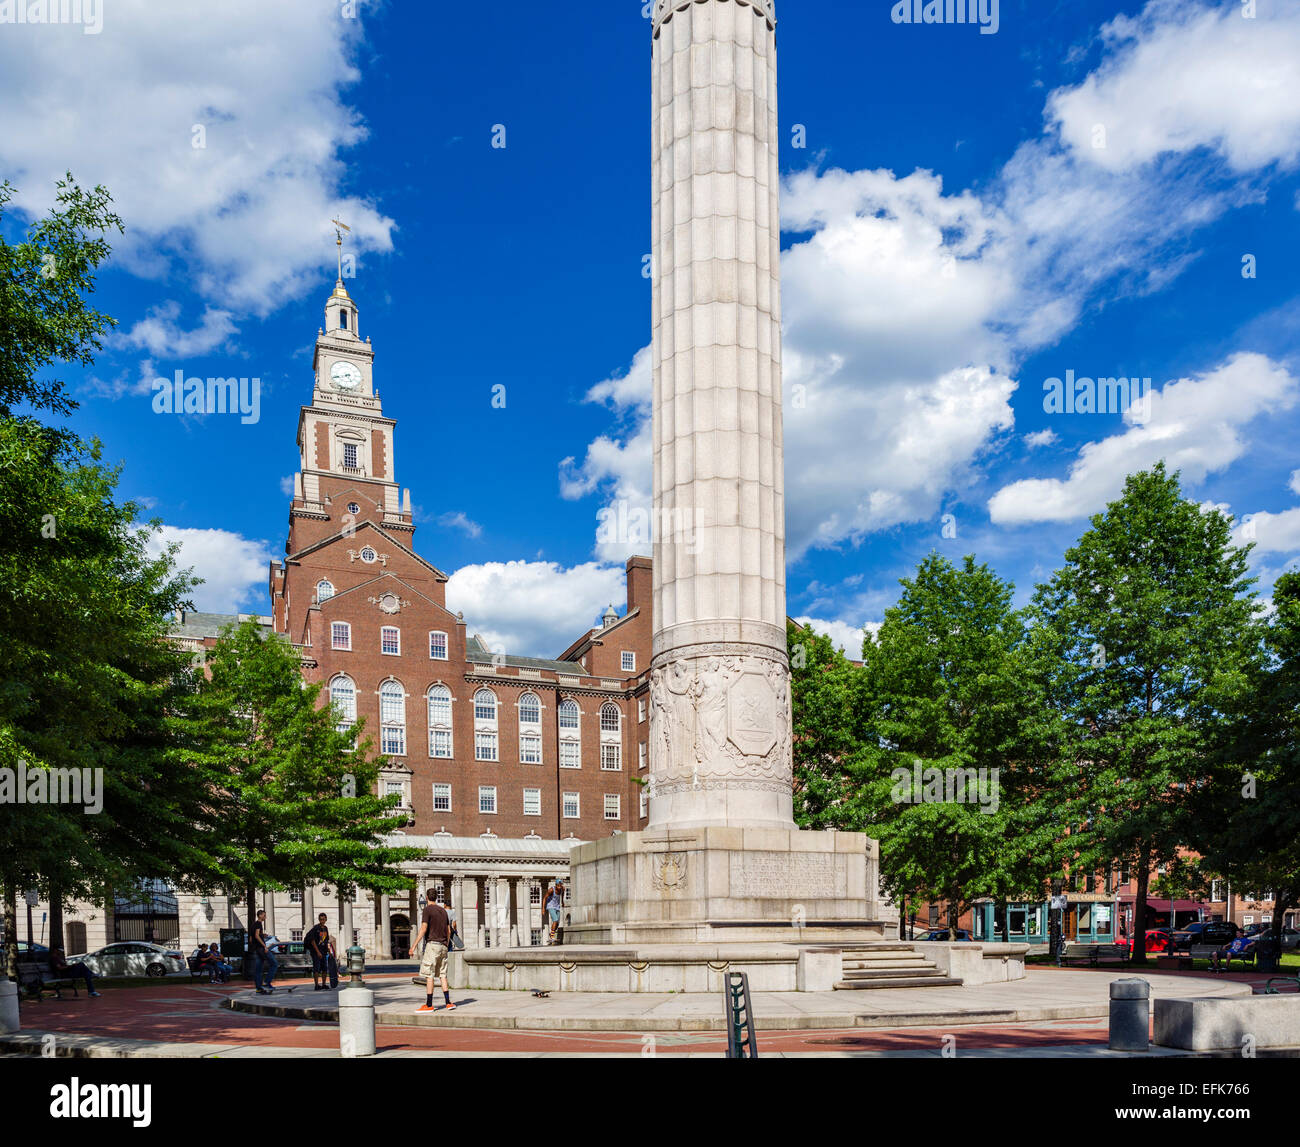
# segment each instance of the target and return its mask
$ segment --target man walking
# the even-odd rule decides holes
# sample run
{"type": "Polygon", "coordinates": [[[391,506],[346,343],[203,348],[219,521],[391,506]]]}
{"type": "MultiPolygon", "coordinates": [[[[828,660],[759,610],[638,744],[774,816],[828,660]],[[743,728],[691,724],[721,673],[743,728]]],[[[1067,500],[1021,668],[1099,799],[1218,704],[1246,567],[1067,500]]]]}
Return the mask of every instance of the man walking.
{"type": "Polygon", "coordinates": [[[426,907],[413,946],[417,948],[422,941],[424,945],[419,974],[426,979],[426,1003],[417,1011],[428,1012],[438,1010],[433,1006],[435,976],[439,979],[445,1002],[444,1010],[453,1010],[456,1006],[450,999],[449,986],[446,972],[448,948],[450,940],[450,919],[447,912],[436,900],[436,890],[430,887],[426,892],[426,907]]]}
{"type": "Polygon", "coordinates": [[[305,938],[305,947],[311,959],[314,985],[314,990],[325,990],[328,985],[330,950],[330,940],[326,913],[319,913],[317,924],[309,930],[305,938]]]}
{"type": "Polygon", "coordinates": [[[265,927],[265,908],[258,911],[250,933],[249,950],[253,965],[253,979],[258,994],[274,994],[273,981],[278,965],[268,945],[265,927]]]}

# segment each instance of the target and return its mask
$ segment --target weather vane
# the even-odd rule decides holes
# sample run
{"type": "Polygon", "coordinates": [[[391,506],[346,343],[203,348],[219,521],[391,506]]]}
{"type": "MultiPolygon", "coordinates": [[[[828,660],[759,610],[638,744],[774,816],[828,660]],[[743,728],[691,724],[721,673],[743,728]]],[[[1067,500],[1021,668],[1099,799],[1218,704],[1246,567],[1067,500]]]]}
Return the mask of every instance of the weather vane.
{"type": "Polygon", "coordinates": [[[338,253],[338,279],[341,284],[342,278],[341,260],[342,242],[342,232],[347,231],[350,233],[351,228],[346,224],[336,219],[331,221],[335,228],[338,253]]]}

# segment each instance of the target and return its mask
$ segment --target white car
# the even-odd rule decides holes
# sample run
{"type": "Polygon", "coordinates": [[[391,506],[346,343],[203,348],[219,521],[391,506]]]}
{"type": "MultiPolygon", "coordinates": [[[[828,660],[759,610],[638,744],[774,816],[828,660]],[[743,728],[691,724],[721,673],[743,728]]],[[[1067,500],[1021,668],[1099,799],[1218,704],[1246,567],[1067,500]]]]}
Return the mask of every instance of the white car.
{"type": "Polygon", "coordinates": [[[117,978],[146,976],[156,978],[174,974],[188,974],[188,966],[183,953],[148,942],[133,941],[116,943],[85,955],[70,955],[66,957],[67,964],[82,963],[96,976],[117,978]]]}

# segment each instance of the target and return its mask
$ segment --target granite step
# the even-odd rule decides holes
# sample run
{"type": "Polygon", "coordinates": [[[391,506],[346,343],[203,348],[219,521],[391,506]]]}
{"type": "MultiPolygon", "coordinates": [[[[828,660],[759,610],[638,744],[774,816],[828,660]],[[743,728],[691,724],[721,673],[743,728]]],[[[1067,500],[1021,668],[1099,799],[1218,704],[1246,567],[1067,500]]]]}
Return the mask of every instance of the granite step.
{"type": "Polygon", "coordinates": [[[931,978],[944,975],[933,964],[924,966],[902,969],[881,969],[859,970],[846,969],[843,975],[843,980],[915,978],[931,978]]]}
{"type": "Polygon", "coordinates": [[[839,981],[834,984],[834,990],[873,990],[920,987],[959,987],[964,983],[961,979],[947,977],[940,974],[932,977],[916,976],[901,976],[876,979],[856,979],[839,981]]]}

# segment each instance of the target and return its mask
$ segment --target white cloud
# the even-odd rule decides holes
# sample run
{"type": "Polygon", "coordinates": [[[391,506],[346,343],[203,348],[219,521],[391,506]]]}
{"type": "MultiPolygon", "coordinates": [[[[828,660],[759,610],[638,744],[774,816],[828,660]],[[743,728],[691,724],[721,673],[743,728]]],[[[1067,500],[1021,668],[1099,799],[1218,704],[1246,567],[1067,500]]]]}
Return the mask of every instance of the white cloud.
{"type": "Polygon", "coordinates": [[[139,362],[138,375],[133,378],[129,370],[123,370],[110,380],[101,379],[97,376],[90,376],[82,386],[84,392],[96,397],[105,398],[115,401],[125,397],[136,397],[152,394],[152,385],[157,376],[154,363],[150,358],[139,362]]]}
{"type": "Polygon", "coordinates": [[[1150,416],[1141,422],[1133,408],[1124,414],[1126,430],[1082,447],[1066,479],[1031,479],[1014,482],[1000,489],[988,503],[993,522],[1008,525],[1039,521],[1069,521],[1097,512],[1121,493],[1127,474],[1149,468],[1162,458],[1171,470],[1180,470],[1186,484],[1197,486],[1208,474],[1226,469],[1248,450],[1244,428],[1259,416],[1291,409],[1300,395],[1298,381],[1286,369],[1261,354],[1239,353],[1204,375],[1175,381],[1150,394],[1150,416]]]}
{"type": "Polygon", "coordinates": [[[158,357],[188,357],[202,355],[229,341],[238,333],[229,311],[207,307],[198,325],[188,330],[184,329],[177,323],[180,313],[180,304],[173,300],[151,309],[146,318],[139,320],[127,331],[113,335],[109,341],[116,345],[143,348],[158,357]]]}
{"type": "Polygon", "coordinates": [[[1048,427],[1042,430],[1023,435],[1023,440],[1028,448],[1035,449],[1052,445],[1059,440],[1058,435],[1048,427]]]}
{"type": "Polygon", "coordinates": [[[1246,19],[1238,2],[1204,6],[1180,0],[1156,0],[1135,17],[1119,16],[1102,29],[1101,37],[1109,49],[1106,60],[1078,86],[1053,92],[1048,102],[1048,118],[1064,142],[1080,159],[1112,170],[1141,165],[1165,153],[1186,153],[1205,146],[1219,153],[1234,171],[1244,172],[1276,162],[1292,167],[1300,156],[1300,19],[1293,4],[1260,2],[1254,18],[1246,19]],[[1105,147],[1093,145],[1098,124],[1105,130],[1105,147]]]}
{"type": "Polygon", "coordinates": [[[196,576],[205,580],[194,592],[195,609],[205,612],[230,613],[254,610],[262,614],[268,607],[266,592],[270,551],[266,542],[247,539],[235,533],[220,529],[186,528],[165,525],[149,540],[148,551],[156,557],[168,544],[179,543],[180,551],[175,560],[178,569],[192,568],[196,576]]]}
{"type": "MultiPolygon", "coordinates": [[[[794,619],[798,623],[830,638],[833,645],[852,660],[861,660],[863,647],[864,626],[838,620],[827,620],[810,617],[799,617],[794,619]]],[[[866,623],[865,630],[873,636],[880,629],[880,623],[866,623]]]]}
{"type": "Polygon", "coordinates": [[[1254,556],[1269,553],[1285,554],[1300,553],[1300,507],[1276,513],[1262,511],[1247,515],[1233,529],[1233,542],[1238,545],[1255,542],[1254,556]]]}
{"type": "Polygon", "coordinates": [[[1289,482],[1289,488],[1295,493],[1300,494],[1300,469],[1292,472],[1289,482]]]}
{"type": "Polygon", "coordinates": [[[201,0],[117,0],[105,6],[103,31],[84,37],[77,29],[35,25],[6,25],[0,40],[0,72],[6,79],[5,131],[0,137],[0,165],[19,190],[14,202],[28,211],[43,212],[53,200],[54,183],[70,165],[82,185],[106,184],[128,231],[115,239],[116,254],[134,271],[164,278],[175,261],[201,293],[226,307],[265,314],[310,284],[318,287],[334,256],[331,216],[352,224],[349,248],[359,253],[391,250],[393,223],[365,201],[341,194],[345,152],[365,138],[365,127],[343,93],[361,77],[353,61],[362,37],[361,20],[344,18],[339,7],[312,0],[228,0],[217,11],[201,0]],[[206,147],[194,147],[200,127],[206,147]]]}
{"type": "Polygon", "coordinates": [[[450,576],[447,587],[448,608],[464,613],[470,634],[479,633],[493,650],[522,656],[554,657],[595,624],[608,604],[620,605],[626,598],[625,570],[620,567],[592,562],[569,568],[547,561],[513,561],[484,563],[463,567],[450,576]]]}
{"type": "Polygon", "coordinates": [[[462,511],[450,511],[441,515],[437,520],[438,524],[449,529],[457,529],[463,531],[469,538],[479,538],[483,532],[482,526],[472,520],[462,511]]]}
{"type": "Polygon", "coordinates": [[[283,497],[290,498],[294,497],[296,475],[291,474],[282,477],[280,480],[280,490],[283,497]]]}

